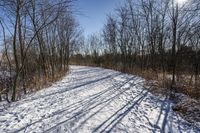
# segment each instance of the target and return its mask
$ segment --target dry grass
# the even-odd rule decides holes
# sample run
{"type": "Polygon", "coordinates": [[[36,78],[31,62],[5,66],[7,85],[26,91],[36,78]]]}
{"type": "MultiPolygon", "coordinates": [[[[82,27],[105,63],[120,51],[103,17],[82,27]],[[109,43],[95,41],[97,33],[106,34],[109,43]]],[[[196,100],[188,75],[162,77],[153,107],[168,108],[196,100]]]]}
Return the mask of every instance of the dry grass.
{"type": "MultiPolygon", "coordinates": [[[[52,83],[53,83],[60,80],[66,73],[66,71],[60,71],[62,72],[58,72],[53,76],[55,77],[50,77],[40,76],[39,78],[38,74],[34,75],[32,75],[28,80],[27,78],[26,85],[26,89],[27,93],[30,93],[38,91],[44,88],[46,88],[52,85],[52,83]]],[[[22,86],[18,86],[17,89],[17,95],[18,99],[21,99],[22,93],[23,95],[22,90],[22,86]]]]}
{"type": "Polygon", "coordinates": [[[164,74],[160,72],[159,73],[151,70],[147,70],[145,71],[144,71],[140,74],[139,75],[146,79],[146,85],[151,86],[152,86],[151,89],[152,92],[157,94],[158,93],[165,94],[163,95],[169,94],[170,89],[173,88],[173,90],[177,93],[181,93],[186,95],[190,97],[195,99],[199,99],[200,97],[200,84],[196,89],[194,83],[191,84],[190,79],[191,78],[186,78],[184,77],[189,77],[188,75],[184,75],[180,76],[178,81],[176,81],[176,84],[172,86],[171,85],[171,74],[165,73],[164,74]]]}

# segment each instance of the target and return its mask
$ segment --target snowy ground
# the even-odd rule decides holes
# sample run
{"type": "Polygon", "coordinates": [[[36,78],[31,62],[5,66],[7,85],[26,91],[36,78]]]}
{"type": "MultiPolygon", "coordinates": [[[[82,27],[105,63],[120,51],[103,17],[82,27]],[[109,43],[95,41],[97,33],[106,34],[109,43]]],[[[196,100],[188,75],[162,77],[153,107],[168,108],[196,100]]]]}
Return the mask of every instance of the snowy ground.
{"type": "Polygon", "coordinates": [[[176,113],[171,110],[172,103],[170,101],[156,97],[149,93],[143,86],[142,79],[133,75],[129,75],[114,71],[100,68],[85,67],[77,66],[71,66],[70,72],[63,80],[56,83],[50,87],[28,96],[22,100],[11,104],[10,106],[0,107],[0,133],[9,132],[40,132],[53,133],[62,132],[85,133],[92,132],[97,133],[101,132],[134,133],[141,132],[139,133],[158,132],[181,132],[200,132],[200,128],[191,125],[179,117],[176,113]]]}

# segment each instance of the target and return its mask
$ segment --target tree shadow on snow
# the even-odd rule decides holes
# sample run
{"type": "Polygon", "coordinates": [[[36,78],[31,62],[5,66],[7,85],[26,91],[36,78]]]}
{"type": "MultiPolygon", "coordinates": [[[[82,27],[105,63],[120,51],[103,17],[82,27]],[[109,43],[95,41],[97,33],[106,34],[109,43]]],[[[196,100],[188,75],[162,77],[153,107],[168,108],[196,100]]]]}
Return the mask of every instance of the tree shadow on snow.
{"type": "Polygon", "coordinates": [[[186,132],[186,129],[191,131],[191,133],[193,129],[200,132],[200,129],[197,127],[185,121],[181,120],[177,113],[173,111],[171,107],[172,107],[172,101],[170,101],[168,97],[166,97],[164,98],[166,99],[157,101],[157,102],[161,102],[161,105],[157,106],[157,108],[160,108],[160,112],[158,116],[158,118],[156,122],[153,126],[153,133],[160,132],[164,133],[165,132],[169,132],[171,133],[176,132],[183,133],[181,132],[186,132]]]}
{"type": "MultiPolygon", "coordinates": [[[[104,108],[111,102],[120,95],[124,93],[122,92],[125,91],[131,88],[120,88],[132,80],[134,80],[135,77],[133,77],[129,79],[122,83],[118,83],[117,85],[118,87],[115,85],[103,91],[91,96],[85,100],[81,101],[82,102],[75,103],[75,107],[74,109],[73,107],[74,103],[71,108],[73,108],[73,110],[70,110],[69,114],[70,113],[74,112],[77,110],[81,110],[77,112],[72,116],[66,120],[63,121],[59,123],[53,127],[45,131],[45,132],[49,132],[55,129],[61,125],[67,123],[69,123],[69,125],[72,125],[81,119],[83,118],[85,119],[81,122],[77,128],[81,127],[82,125],[92,117],[94,116],[104,108]],[[91,110],[99,106],[100,106],[100,109],[99,109],[93,113],[88,117],[84,118],[91,110]],[[118,90],[121,89],[121,91],[115,91],[118,90]]],[[[61,111],[63,112],[67,111],[65,110],[61,111]]],[[[74,130],[76,130],[75,128],[74,130]]]]}
{"type": "MultiPolygon", "coordinates": [[[[116,90],[121,89],[122,86],[132,80],[135,80],[135,77],[131,77],[130,79],[125,81],[126,82],[119,82],[115,84],[107,89],[91,96],[85,99],[72,104],[68,106],[64,109],[62,110],[58,110],[56,113],[55,111],[51,117],[64,113],[68,114],[73,113],[73,115],[65,120],[59,123],[46,131],[44,132],[48,132],[55,129],[61,125],[68,122],[73,122],[74,119],[81,118],[91,110],[98,106],[100,106],[103,104],[107,103],[104,107],[115,98],[122,94],[121,92],[126,91],[127,88],[122,89],[122,90],[117,93],[116,94],[116,90]],[[76,110],[82,110],[80,111],[76,112],[78,111],[76,110]],[[111,96],[112,95],[114,96],[111,96]]],[[[122,73],[118,73],[110,75],[109,75],[103,78],[102,78],[95,80],[92,81],[86,84],[79,85],[71,89],[75,89],[85,85],[95,83],[102,80],[113,77],[120,76],[121,74],[122,73]]],[[[42,121],[49,118],[41,118],[43,119],[39,119],[39,120],[27,125],[24,127],[18,130],[17,131],[17,132],[25,130],[29,127],[42,121]]],[[[53,95],[52,93],[51,95],[53,95]]],[[[103,109],[102,107],[101,109],[103,109]]],[[[96,113],[98,113],[97,111],[96,113]]]]}
{"type": "Polygon", "coordinates": [[[122,122],[122,120],[135,106],[140,104],[145,97],[147,96],[148,92],[144,92],[144,89],[140,94],[135,97],[125,105],[116,112],[105,121],[93,130],[93,133],[100,132],[100,133],[107,132],[111,132],[118,123],[120,123],[121,120],[122,122]]]}
{"type": "MultiPolygon", "coordinates": [[[[119,73],[111,74],[113,73],[109,73],[107,74],[99,75],[97,76],[102,78],[93,79],[95,80],[86,81],[82,83],[79,83],[77,86],[77,83],[74,87],[74,84],[70,86],[70,85],[65,88],[49,94],[46,94],[31,98],[31,99],[27,101],[29,101],[33,102],[35,100],[42,99],[46,97],[53,96],[57,94],[60,94],[70,91],[77,89],[80,89],[82,87],[94,84],[96,85],[98,82],[103,82],[101,81],[112,79],[113,77],[121,75],[123,73],[119,73]]],[[[26,99],[25,101],[27,102],[26,99]]]]}
{"type": "MultiPolygon", "coordinates": [[[[78,130],[88,121],[106,107],[115,99],[126,92],[128,90],[132,88],[130,87],[124,87],[124,84],[125,85],[131,81],[136,81],[137,77],[132,76],[124,81],[115,81],[113,85],[113,86],[110,87],[102,91],[95,94],[91,95],[83,100],[78,101],[67,106],[63,109],[59,110],[55,112],[51,115],[51,118],[58,117],[67,117],[52,127],[44,131],[45,132],[47,133],[52,132],[74,132],[78,130]],[[92,111],[93,109],[97,108],[98,106],[98,110],[92,111]],[[74,127],[75,124],[79,124],[74,127]]],[[[143,101],[148,94],[148,91],[144,90],[142,90],[138,95],[131,99],[122,107],[109,117],[102,123],[96,127],[93,131],[94,133],[99,132],[110,132],[122,121],[125,116],[143,101]]],[[[158,116],[158,118],[155,124],[149,123],[152,128],[152,132],[166,132],[164,131],[174,132],[172,128],[173,121],[173,117],[170,116],[173,114],[170,114],[171,102],[166,100],[168,99],[167,98],[163,100],[155,100],[155,99],[149,102],[154,102],[162,103],[155,106],[158,106],[155,108],[160,108],[160,112],[158,116]],[[163,116],[162,114],[164,114],[164,118],[163,116]]],[[[76,85],[76,86],[71,88],[70,90],[76,89],[80,87],[92,84],[98,82],[102,80],[109,79],[112,77],[121,76],[121,73],[115,73],[117,74],[107,75],[102,78],[97,79],[80,85],[76,85]]],[[[25,130],[29,127],[40,122],[44,121],[46,119],[50,119],[48,118],[43,118],[30,124],[18,130],[17,132],[25,130]]],[[[179,132],[183,132],[185,130],[178,126],[178,130],[179,132]]],[[[130,86],[136,86],[137,84],[138,83],[134,83],[130,86]]],[[[56,92],[59,93],[63,93],[61,92],[56,92]]],[[[184,123],[180,123],[178,124],[182,124],[184,123]]]]}

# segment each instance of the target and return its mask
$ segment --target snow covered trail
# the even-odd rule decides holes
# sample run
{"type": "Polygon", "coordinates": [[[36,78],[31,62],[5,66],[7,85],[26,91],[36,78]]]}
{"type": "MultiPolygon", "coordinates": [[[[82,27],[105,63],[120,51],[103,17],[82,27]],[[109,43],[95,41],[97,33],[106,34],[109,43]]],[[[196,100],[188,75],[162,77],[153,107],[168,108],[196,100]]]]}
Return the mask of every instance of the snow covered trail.
{"type": "Polygon", "coordinates": [[[125,74],[111,70],[99,68],[79,66],[71,66],[70,73],[60,81],[49,87],[34,94],[29,95],[22,100],[11,104],[10,106],[0,111],[0,133],[28,132],[33,132],[40,133],[38,132],[53,133],[61,132],[78,133],[99,133],[106,132],[129,133],[165,132],[181,132],[179,133],[186,132],[191,133],[196,132],[200,132],[200,128],[191,125],[182,119],[175,113],[170,108],[172,104],[170,101],[156,97],[149,93],[143,86],[143,79],[136,76],[125,74]]]}

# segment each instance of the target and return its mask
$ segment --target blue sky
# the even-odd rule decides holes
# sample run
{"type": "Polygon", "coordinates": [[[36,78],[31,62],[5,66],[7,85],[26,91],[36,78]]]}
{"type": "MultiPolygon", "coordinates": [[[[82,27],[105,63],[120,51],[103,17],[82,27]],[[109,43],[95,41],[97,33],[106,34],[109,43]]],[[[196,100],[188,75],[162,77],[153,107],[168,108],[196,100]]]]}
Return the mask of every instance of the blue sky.
{"type": "Polygon", "coordinates": [[[76,16],[81,26],[84,30],[84,32],[86,36],[91,34],[94,33],[99,32],[102,28],[106,20],[106,16],[111,13],[113,13],[115,9],[119,6],[119,3],[121,3],[125,0],[78,0],[74,3],[75,5],[75,6],[78,10],[79,14],[78,12],[76,16]]]}

